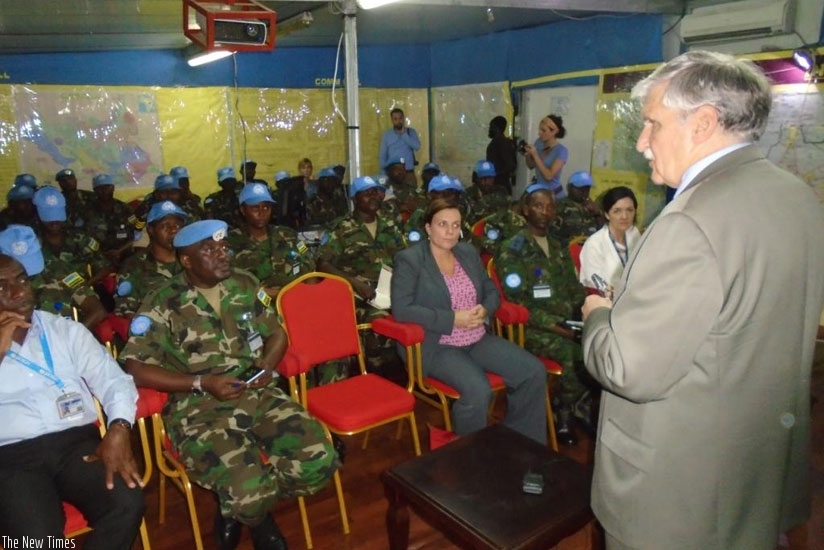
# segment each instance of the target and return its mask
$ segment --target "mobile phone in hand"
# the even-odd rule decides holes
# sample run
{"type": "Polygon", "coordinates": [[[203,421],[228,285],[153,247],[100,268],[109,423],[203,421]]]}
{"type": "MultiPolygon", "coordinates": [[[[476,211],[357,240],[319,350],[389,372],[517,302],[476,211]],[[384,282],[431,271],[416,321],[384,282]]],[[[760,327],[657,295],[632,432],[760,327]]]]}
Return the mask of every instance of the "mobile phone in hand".
{"type": "Polygon", "coordinates": [[[602,277],[597,274],[593,274],[591,279],[596,289],[602,296],[612,300],[612,289],[610,285],[602,277]]]}

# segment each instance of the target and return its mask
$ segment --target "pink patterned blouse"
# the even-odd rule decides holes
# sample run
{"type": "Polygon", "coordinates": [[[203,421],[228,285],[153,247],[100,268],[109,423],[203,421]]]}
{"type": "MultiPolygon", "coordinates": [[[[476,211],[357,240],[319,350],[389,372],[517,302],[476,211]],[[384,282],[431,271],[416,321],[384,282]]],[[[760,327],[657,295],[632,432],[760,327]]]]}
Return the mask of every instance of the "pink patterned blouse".
{"type": "MultiPolygon", "coordinates": [[[[456,258],[453,276],[448,276],[442,273],[451,298],[451,305],[453,310],[466,310],[478,305],[477,293],[474,285],[456,258]]],[[[454,327],[451,334],[440,335],[439,344],[460,347],[467,346],[477,343],[485,334],[485,325],[471,329],[454,327]]]]}

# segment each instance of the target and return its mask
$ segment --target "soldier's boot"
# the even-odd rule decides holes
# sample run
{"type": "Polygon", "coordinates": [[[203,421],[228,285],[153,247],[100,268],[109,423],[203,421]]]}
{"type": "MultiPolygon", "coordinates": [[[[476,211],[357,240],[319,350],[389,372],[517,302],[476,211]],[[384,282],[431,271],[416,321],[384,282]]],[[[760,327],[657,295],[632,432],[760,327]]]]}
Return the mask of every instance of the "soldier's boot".
{"type": "Polygon", "coordinates": [[[289,550],[285,539],[280,531],[271,514],[267,514],[263,522],[255,527],[251,527],[250,530],[254,550],[289,550]]]}
{"type": "Polygon", "coordinates": [[[221,550],[235,550],[238,546],[243,525],[233,518],[227,518],[221,515],[219,506],[215,518],[214,530],[217,541],[217,547],[221,550]]]}
{"type": "Polygon", "coordinates": [[[566,405],[558,409],[555,420],[556,436],[558,442],[567,446],[573,446],[578,442],[572,428],[572,419],[573,417],[572,406],[566,405]]]}

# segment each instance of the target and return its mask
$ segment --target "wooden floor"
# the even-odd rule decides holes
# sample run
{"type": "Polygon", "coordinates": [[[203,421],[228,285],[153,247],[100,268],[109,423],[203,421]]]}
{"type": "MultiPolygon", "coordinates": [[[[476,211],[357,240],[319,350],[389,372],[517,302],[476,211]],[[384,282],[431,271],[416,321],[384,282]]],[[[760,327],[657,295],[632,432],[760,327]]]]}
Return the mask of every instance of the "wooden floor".
{"type": "MultiPolygon", "coordinates": [[[[357,436],[346,438],[348,453],[342,476],[350,520],[351,534],[345,537],[342,533],[334,492],[330,487],[306,501],[314,545],[319,550],[357,549],[362,550],[385,550],[387,546],[384,518],[386,507],[379,477],[380,472],[399,462],[413,457],[411,440],[406,429],[399,441],[395,439],[395,425],[372,431],[366,451],[359,448],[363,437],[357,436]]],[[[824,344],[819,343],[813,378],[813,394],[817,401],[813,409],[813,479],[813,518],[806,527],[792,534],[793,549],[824,549],[824,344]]],[[[156,477],[147,489],[147,520],[152,546],[155,550],[174,550],[194,548],[188,517],[182,496],[173,488],[169,491],[168,516],[164,525],[158,525],[156,477]]],[[[306,548],[296,501],[279,503],[275,510],[275,517],[293,550],[306,548]]],[[[409,549],[443,550],[455,548],[445,538],[411,513],[409,549]]],[[[197,497],[199,520],[206,549],[215,548],[212,524],[217,505],[209,493],[199,490],[197,497]]],[[[422,447],[428,448],[427,422],[441,427],[440,414],[431,407],[419,404],[417,411],[422,447]]],[[[578,446],[561,451],[582,463],[591,463],[593,443],[581,434],[578,446]]],[[[585,547],[585,535],[581,533],[566,540],[556,548],[560,550],[579,550],[585,547]]],[[[248,533],[244,532],[239,549],[246,550],[253,548],[248,533]]]]}

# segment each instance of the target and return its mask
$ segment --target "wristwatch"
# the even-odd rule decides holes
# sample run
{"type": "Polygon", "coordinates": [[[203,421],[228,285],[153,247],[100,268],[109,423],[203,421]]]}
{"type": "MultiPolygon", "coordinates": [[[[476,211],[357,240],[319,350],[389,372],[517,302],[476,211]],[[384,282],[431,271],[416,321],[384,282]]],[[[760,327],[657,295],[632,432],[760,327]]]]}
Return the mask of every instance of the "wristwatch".
{"type": "Polygon", "coordinates": [[[202,386],[202,375],[196,375],[192,383],[191,389],[193,393],[198,394],[203,394],[204,392],[202,386]]]}
{"type": "Polygon", "coordinates": [[[108,429],[111,429],[113,426],[118,425],[125,427],[127,430],[131,431],[133,425],[128,421],[122,418],[116,418],[111,420],[108,425],[108,429]]]}

